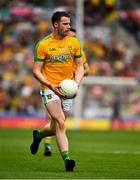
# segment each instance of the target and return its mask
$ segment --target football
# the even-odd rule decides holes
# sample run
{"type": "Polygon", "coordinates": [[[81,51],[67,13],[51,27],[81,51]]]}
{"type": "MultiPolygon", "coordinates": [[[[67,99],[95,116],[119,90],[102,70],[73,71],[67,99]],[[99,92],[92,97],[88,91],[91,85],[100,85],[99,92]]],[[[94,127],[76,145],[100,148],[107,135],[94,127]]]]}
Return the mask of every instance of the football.
{"type": "Polygon", "coordinates": [[[63,80],[60,84],[60,90],[66,97],[67,98],[71,98],[75,97],[76,93],[77,94],[78,89],[78,85],[74,80],[68,79],[63,80]]]}

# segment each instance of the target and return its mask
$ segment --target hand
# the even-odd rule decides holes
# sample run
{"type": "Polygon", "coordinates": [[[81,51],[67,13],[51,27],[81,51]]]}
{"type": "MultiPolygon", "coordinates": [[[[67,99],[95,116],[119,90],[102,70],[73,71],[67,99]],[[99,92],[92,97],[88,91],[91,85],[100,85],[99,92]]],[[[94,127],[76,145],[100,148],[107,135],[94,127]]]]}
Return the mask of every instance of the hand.
{"type": "Polygon", "coordinates": [[[78,87],[80,86],[80,82],[79,82],[75,80],[73,80],[77,83],[78,87]]]}
{"type": "Polygon", "coordinates": [[[63,98],[65,98],[65,95],[60,91],[60,87],[59,86],[55,86],[51,84],[50,83],[49,87],[52,91],[60,97],[63,98]]]}

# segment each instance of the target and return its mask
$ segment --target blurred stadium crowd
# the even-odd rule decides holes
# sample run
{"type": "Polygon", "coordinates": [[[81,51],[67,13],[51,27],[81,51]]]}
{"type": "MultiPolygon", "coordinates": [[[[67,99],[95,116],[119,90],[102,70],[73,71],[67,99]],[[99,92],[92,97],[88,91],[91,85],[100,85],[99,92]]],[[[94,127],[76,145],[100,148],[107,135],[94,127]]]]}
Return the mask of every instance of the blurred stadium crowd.
{"type": "MultiPolygon", "coordinates": [[[[75,26],[76,0],[64,0],[66,1],[58,0],[49,0],[43,1],[35,0],[15,0],[11,1],[7,0],[1,0],[0,3],[0,116],[4,113],[8,115],[26,115],[33,116],[31,115],[41,116],[43,112],[40,97],[38,93],[39,85],[32,75],[33,52],[34,46],[37,40],[49,33],[51,30],[51,25],[50,18],[53,12],[57,10],[67,10],[72,14],[73,26],[75,26]]],[[[89,75],[94,76],[115,76],[140,78],[140,53],[135,49],[139,48],[140,42],[140,10],[135,7],[130,7],[123,2],[118,3],[117,0],[84,0],[84,49],[87,55],[87,59],[90,69],[89,75]],[[123,28],[128,32],[129,36],[133,36],[136,40],[136,44],[131,44],[131,41],[118,41],[117,34],[117,27],[123,28]]],[[[132,4],[132,1],[126,1],[132,4]]],[[[140,2],[136,3],[140,4],[140,2]]]]}

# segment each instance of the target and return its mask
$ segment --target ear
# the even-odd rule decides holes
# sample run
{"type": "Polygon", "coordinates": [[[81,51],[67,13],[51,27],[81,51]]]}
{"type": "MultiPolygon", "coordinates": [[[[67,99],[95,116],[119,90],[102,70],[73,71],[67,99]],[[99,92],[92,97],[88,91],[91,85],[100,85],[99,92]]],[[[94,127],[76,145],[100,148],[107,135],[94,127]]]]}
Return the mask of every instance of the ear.
{"type": "Polygon", "coordinates": [[[56,28],[58,27],[58,23],[56,21],[54,24],[55,29],[56,28]]]}

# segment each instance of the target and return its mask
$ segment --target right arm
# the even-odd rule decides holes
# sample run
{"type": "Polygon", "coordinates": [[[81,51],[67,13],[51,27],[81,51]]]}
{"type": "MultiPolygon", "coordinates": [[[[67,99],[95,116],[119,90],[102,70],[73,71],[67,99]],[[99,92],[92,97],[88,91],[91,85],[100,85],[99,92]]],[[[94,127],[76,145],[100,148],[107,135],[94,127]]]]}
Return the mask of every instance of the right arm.
{"type": "Polygon", "coordinates": [[[87,76],[89,72],[89,66],[87,60],[86,54],[85,51],[82,50],[82,57],[84,69],[84,76],[87,76]]]}
{"type": "Polygon", "coordinates": [[[46,86],[50,89],[56,94],[59,96],[65,96],[61,94],[63,93],[60,93],[59,88],[50,83],[44,76],[42,73],[42,68],[44,64],[45,59],[44,44],[41,42],[40,42],[35,46],[34,53],[34,58],[33,73],[36,79],[42,84],[46,86]]]}
{"type": "Polygon", "coordinates": [[[46,86],[50,89],[56,94],[58,94],[56,95],[63,97],[61,96],[65,97],[64,96],[59,90],[59,88],[50,83],[43,75],[41,71],[42,67],[44,63],[45,62],[39,62],[35,61],[33,67],[33,73],[35,78],[42,84],[46,86]]]}
{"type": "Polygon", "coordinates": [[[43,75],[41,71],[42,67],[44,63],[45,62],[36,62],[35,60],[33,67],[33,73],[35,78],[42,84],[43,84],[49,88],[51,87],[51,83],[47,80],[46,79],[43,75]]]}

